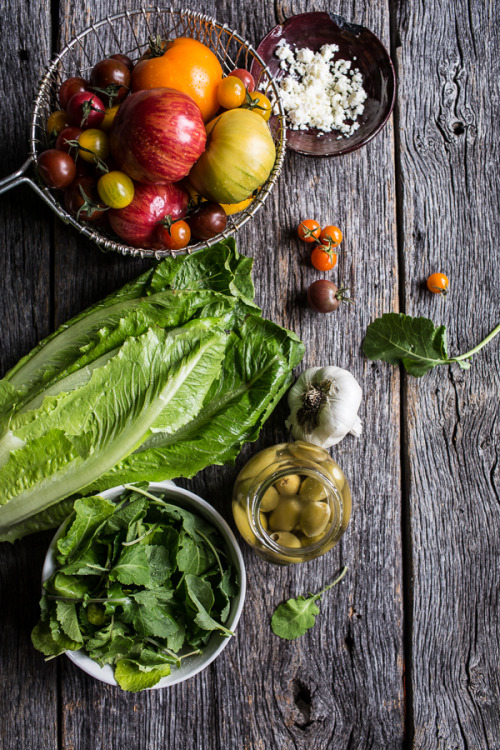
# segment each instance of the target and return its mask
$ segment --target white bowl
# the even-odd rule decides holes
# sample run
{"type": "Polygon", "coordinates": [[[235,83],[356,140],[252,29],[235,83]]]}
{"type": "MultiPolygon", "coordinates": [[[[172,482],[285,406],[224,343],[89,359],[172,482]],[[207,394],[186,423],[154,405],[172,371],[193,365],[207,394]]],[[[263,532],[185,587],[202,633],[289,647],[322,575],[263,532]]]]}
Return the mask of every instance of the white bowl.
{"type": "MultiPolygon", "coordinates": [[[[177,505],[204,517],[219,531],[226,543],[229,555],[237,573],[239,582],[239,592],[233,598],[228,619],[225,623],[225,627],[234,632],[242,611],[246,590],[246,575],[243,558],[239,546],[233,533],[224,519],[210,504],[195,494],[177,486],[172,481],[164,481],[150,484],[148,488],[152,493],[161,492],[173,505],[177,505]]],[[[152,689],[168,687],[192,677],[207,667],[233,639],[214,633],[200,655],[195,655],[182,661],[179,668],[173,667],[170,675],[163,678],[152,689]]],[[[67,657],[75,664],[89,675],[110,685],[118,686],[111,665],[101,666],[91,659],[83,650],[66,652],[67,657]]],[[[67,521],[65,521],[55,535],[48,549],[42,571],[42,584],[56,571],[55,544],[64,531],[67,521]]],[[[125,490],[122,485],[99,493],[102,498],[112,499],[117,497],[125,490]]]]}

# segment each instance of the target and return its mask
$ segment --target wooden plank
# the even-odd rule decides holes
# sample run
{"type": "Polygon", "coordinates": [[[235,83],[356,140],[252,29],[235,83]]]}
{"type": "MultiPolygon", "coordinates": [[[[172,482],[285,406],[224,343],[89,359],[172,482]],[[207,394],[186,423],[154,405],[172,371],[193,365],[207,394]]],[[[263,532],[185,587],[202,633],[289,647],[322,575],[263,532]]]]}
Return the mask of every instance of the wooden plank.
{"type": "MultiPolygon", "coordinates": [[[[57,691],[55,663],[44,664],[43,658],[31,645],[30,633],[39,616],[40,578],[41,565],[51,533],[14,544],[0,544],[0,609],[2,620],[2,636],[0,640],[0,700],[2,711],[1,747],[52,748],[57,747],[57,691]]],[[[51,330],[50,228],[52,221],[36,196],[26,187],[18,188],[0,198],[0,241],[2,248],[2,272],[0,276],[0,376],[51,330]]],[[[2,116],[0,124],[0,159],[3,177],[17,170],[28,157],[28,133],[37,81],[51,54],[51,32],[50,11],[44,2],[5,1],[1,8],[0,43],[4,61],[0,68],[0,89],[2,93],[2,116]]]]}
{"type": "MultiPolygon", "coordinates": [[[[500,733],[500,695],[498,613],[500,521],[498,510],[498,340],[474,358],[470,372],[441,368],[420,380],[406,379],[411,559],[413,579],[411,688],[415,748],[498,748],[500,733]]],[[[402,8],[398,20],[399,37],[401,169],[406,308],[410,314],[423,315],[447,325],[452,353],[469,351],[499,322],[498,199],[497,183],[499,130],[497,85],[498,79],[499,5],[459,1],[455,3],[425,3],[416,1],[402,8]],[[428,273],[440,270],[450,277],[451,291],[446,303],[420,288],[428,273]]]]}
{"type": "MultiPolygon", "coordinates": [[[[358,344],[373,312],[397,307],[397,287],[392,129],[391,125],[369,148],[338,161],[314,160],[290,154],[275,193],[261,213],[239,234],[239,249],[255,257],[257,300],[268,317],[294,329],[307,343],[306,365],[336,363],[351,369],[363,384],[365,435],[359,442],[349,437],[335,453],[351,482],[354,499],[353,521],[343,543],[325,558],[297,568],[276,568],[257,559],[249,549],[244,549],[249,575],[248,597],[236,639],[205,673],[167,691],[131,697],[95,683],[69,665],[62,670],[63,745],[69,747],[100,747],[104,736],[108,747],[119,747],[126,727],[137,747],[171,746],[190,748],[354,748],[401,745],[404,728],[400,522],[399,435],[399,375],[363,361],[358,344]],[[321,319],[306,309],[303,302],[304,290],[318,276],[308,265],[306,249],[295,239],[295,225],[306,215],[316,215],[321,222],[338,222],[346,231],[345,252],[339,264],[339,274],[351,283],[359,303],[354,311],[344,310],[336,317],[321,319]],[[270,633],[269,620],[275,606],[286,597],[311,590],[330,580],[344,561],[351,567],[347,581],[325,599],[317,627],[300,641],[285,644],[270,633]],[[374,175],[368,192],[365,182],[368,170],[374,175]],[[377,262],[366,263],[366,247],[377,262]],[[133,709],[135,720],[131,730],[128,717],[133,709]],[[84,722],[91,711],[93,721],[84,722]]],[[[290,10],[279,3],[277,17],[269,6],[258,13],[237,3],[190,4],[192,8],[213,14],[257,41],[290,10]]],[[[188,485],[211,501],[231,523],[230,496],[236,468],[208,469],[188,485]]],[[[70,253],[70,268],[85,268],[83,286],[90,288],[89,299],[96,298],[111,279],[102,280],[102,266],[94,252],[80,261],[81,240],[70,253]]],[[[257,445],[246,448],[238,465],[256,449],[285,438],[283,405],[270,421],[257,445]]],[[[388,40],[389,16],[386,3],[377,3],[362,16],[351,19],[365,24],[388,40]]],[[[74,293],[57,295],[77,310],[82,291],[73,269],[67,274],[74,293]]],[[[68,255],[60,253],[61,280],[68,268],[68,255]]],[[[307,10],[306,3],[295,3],[294,12],[307,10]]],[[[351,10],[346,2],[340,11],[350,18],[351,10]]],[[[110,266],[120,273],[126,260],[110,266]]],[[[100,16],[109,9],[106,3],[99,3],[100,16]]],[[[68,16],[62,3],[61,18],[68,16]]]]}

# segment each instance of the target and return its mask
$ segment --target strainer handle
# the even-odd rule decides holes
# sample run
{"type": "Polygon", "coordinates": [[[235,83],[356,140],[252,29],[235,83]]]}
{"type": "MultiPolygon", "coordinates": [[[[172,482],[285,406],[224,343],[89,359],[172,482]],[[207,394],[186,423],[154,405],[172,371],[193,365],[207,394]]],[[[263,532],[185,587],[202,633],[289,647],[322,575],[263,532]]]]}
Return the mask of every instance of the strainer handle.
{"type": "Polygon", "coordinates": [[[19,170],[4,178],[0,179],[0,195],[6,192],[12,188],[24,183],[29,185],[44,201],[48,205],[54,210],[56,210],[53,202],[47,196],[45,192],[38,184],[25,174],[28,169],[33,162],[33,158],[29,157],[19,170]]]}

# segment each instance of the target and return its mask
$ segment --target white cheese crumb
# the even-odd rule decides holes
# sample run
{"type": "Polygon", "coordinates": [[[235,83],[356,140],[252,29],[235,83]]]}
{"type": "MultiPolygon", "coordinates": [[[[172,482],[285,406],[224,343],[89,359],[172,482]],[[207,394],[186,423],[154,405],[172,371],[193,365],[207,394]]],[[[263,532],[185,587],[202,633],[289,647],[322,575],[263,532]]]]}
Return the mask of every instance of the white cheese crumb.
{"type": "Polygon", "coordinates": [[[353,68],[350,60],[334,59],[339,47],[333,44],[323,45],[317,54],[307,48],[294,50],[282,39],[277,46],[274,54],[281,60],[280,67],[288,74],[279,83],[278,89],[288,120],[288,127],[295,130],[302,130],[313,128],[323,132],[339,131],[338,138],[351,136],[359,127],[357,119],[363,112],[367,94],[363,87],[363,78],[358,68],[353,68]]]}

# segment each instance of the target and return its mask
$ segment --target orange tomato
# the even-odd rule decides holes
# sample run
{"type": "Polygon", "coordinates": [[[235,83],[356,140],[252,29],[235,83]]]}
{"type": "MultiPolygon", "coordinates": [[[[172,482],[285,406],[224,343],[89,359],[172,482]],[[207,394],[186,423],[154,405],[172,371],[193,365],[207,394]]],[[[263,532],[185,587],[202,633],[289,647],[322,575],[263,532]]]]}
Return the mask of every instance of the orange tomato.
{"type": "Polygon", "coordinates": [[[205,45],[195,39],[184,37],[180,37],[166,44],[164,53],[160,56],[147,58],[138,62],[132,73],[131,88],[133,92],[141,90],[163,87],[172,88],[189,95],[198,105],[201,111],[204,122],[210,120],[219,108],[217,93],[219,83],[223,77],[222,67],[216,55],[205,45]]]}

